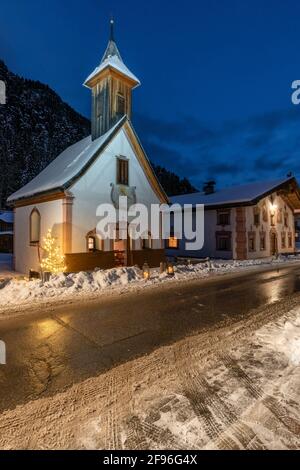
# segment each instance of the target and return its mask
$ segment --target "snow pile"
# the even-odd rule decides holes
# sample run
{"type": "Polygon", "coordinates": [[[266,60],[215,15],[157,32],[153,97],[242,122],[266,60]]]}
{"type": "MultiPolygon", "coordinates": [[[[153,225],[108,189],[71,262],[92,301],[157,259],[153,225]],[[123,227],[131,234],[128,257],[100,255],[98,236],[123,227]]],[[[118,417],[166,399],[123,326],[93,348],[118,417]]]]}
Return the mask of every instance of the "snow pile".
{"type": "Polygon", "coordinates": [[[269,265],[277,265],[285,262],[294,261],[300,261],[300,255],[281,255],[276,258],[275,257],[265,258],[250,260],[243,260],[239,261],[235,260],[211,260],[196,264],[184,264],[175,266],[175,278],[179,279],[189,274],[200,274],[204,276],[210,273],[214,273],[218,274],[235,271],[239,269],[256,266],[269,265]]]}
{"type": "Polygon", "coordinates": [[[261,344],[267,345],[268,349],[274,352],[278,352],[284,355],[291,365],[296,366],[300,366],[300,311],[299,309],[294,312],[294,316],[291,318],[282,320],[276,324],[272,324],[265,327],[259,332],[258,331],[257,336],[261,344]]]}
{"type": "Polygon", "coordinates": [[[11,305],[19,305],[44,299],[46,301],[50,298],[54,301],[56,297],[72,298],[75,294],[83,297],[85,294],[87,298],[93,292],[96,296],[98,291],[116,290],[123,291],[132,288],[143,287],[165,282],[169,282],[189,279],[194,278],[204,278],[208,276],[240,271],[249,267],[260,265],[277,265],[284,262],[300,260],[299,256],[282,256],[276,259],[272,258],[256,260],[236,261],[213,260],[200,263],[179,264],[174,266],[175,276],[170,278],[166,273],[160,273],[158,269],[151,269],[151,279],[146,282],[143,279],[143,273],[138,267],[118,268],[107,270],[103,270],[97,269],[92,272],[82,272],[65,275],[65,274],[56,275],[52,276],[48,282],[44,283],[39,280],[35,280],[31,281],[19,279],[0,278],[0,308],[4,309],[11,305]]]}
{"type": "Polygon", "coordinates": [[[99,291],[110,288],[117,287],[123,287],[133,282],[139,281],[142,277],[141,271],[134,266],[133,268],[117,268],[109,270],[96,270],[93,272],[83,272],[66,275],[65,274],[53,275],[48,282],[43,283],[39,280],[26,281],[28,280],[17,280],[15,279],[3,282],[0,286],[0,305],[13,304],[17,304],[28,301],[46,297],[47,298],[65,295],[71,295],[75,292],[81,292],[86,293],[99,291]]]}

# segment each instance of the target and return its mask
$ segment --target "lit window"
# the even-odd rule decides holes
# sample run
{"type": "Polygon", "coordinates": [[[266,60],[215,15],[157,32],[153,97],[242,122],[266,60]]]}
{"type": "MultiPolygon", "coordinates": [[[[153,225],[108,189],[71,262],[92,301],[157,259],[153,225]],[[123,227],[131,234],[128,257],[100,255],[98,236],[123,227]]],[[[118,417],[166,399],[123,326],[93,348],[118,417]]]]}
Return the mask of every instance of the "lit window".
{"type": "Polygon", "coordinates": [[[275,226],[275,214],[273,213],[270,214],[271,220],[271,226],[275,226]]]}
{"type": "Polygon", "coordinates": [[[30,217],[30,243],[33,244],[38,244],[40,241],[41,220],[40,212],[36,209],[35,209],[31,212],[30,217]]]}
{"type": "Polygon", "coordinates": [[[217,216],[218,222],[217,220],[217,225],[223,226],[230,225],[230,211],[218,211],[217,216]]]}
{"type": "Polygon", "coordinates": [[[94,251],[96,247],[95,238],[93,237],[89,237],[88,240],[88,250],[90,251],[94,251]]]}
{"type": "Polygon", "coordinates": [[[117,161],[117,184],[124,185],[126,185],[126,187],[129,183],[129,161],[124,159],[118,158],[117,161]]]}
{"type": "Polygon", "coordinates": [[[167,248],[172,249],[178,249],[179,247],[179,241],[177,237],[173,236],[171,236],[167,241],[167,248]]]}

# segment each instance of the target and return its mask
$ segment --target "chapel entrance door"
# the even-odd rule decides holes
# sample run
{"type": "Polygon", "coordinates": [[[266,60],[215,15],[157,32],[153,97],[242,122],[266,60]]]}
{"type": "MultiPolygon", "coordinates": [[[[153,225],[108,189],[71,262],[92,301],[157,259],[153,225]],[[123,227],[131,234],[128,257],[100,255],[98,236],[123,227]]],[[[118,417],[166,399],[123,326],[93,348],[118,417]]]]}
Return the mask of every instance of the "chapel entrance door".
{"type": "Polygon", "coordinates": [[[114,245],[115,261],[116,267],[121,267],[126,265],[126,259],[125,252],[126,254],[125,246],[126,240],[116,240],[114,241],[114,245]]]}
{"type": "Polygon", "coordinates": [[[113,242],[113,249],[115,256],[115,263],[116,267],[120,267],[127,266],[128,254],[128,250],[129,252],[130,245],[128,237],[128,233],[127,235],[127,239],[124,239],[120,238],[120,234],[119,227],[117,227],[116,232],[115,240],[113,242]]]}

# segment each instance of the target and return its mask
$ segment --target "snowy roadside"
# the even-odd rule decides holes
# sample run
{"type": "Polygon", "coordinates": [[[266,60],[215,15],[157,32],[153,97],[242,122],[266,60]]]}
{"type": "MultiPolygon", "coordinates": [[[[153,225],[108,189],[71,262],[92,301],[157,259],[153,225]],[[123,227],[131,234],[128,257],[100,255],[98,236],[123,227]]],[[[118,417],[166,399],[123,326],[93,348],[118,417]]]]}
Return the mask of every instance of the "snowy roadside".
{"type": "Polygon", "coordinates": [[[287,301],[259,310],[240,322],[197,335],[158,349],[151,354],[119,366],[98,377],[91,378],[58,395],[37,399],[0,414],[0,449],[150,449],[154,450],[167,449],[300,449],[300,307],[292,307],[300,301],[296,298],[288,307],[287,301]]]}
{"type": "Polygon", "coordinates": [[[91,299],[106,295],[118,294],[137,290],[152,286],[178,281],[211,277],[228,273],[233,273],[256,267],[270,267],[288,263],[296,263],[300,261],[300,255],[292,255],[288,256],[281,256],[276,259],[271,258],[258,260],[234,261],[215,260],[210,262],[175,266],[175,277],[169,277],[166,273],[160,274],[158,269],[151,269],[151,279],[146,282],[143,278],[143,273],[138,267],[118,268],[107,270],[96,270],[92,272],[82,272],[74,274],[67,274],[53,275],[48,282],[43,283],[39,280],[7,279],[0,281],[0,315],[24,307],[32,307],[42,305],[50,306],[63,301],[74,301],[91,299]]]}

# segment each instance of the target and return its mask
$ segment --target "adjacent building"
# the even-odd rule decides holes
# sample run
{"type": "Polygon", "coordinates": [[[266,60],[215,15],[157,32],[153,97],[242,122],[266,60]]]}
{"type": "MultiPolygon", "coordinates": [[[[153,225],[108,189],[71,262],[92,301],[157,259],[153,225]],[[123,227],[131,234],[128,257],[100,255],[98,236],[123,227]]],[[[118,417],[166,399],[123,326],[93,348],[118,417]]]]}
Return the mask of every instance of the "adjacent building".
{"type": "Polygon", "coordinates": [[[12,253],[13,251],[13,231],[14,215],[12,211],[0,211],[0,253],[12,253]]]}
{"type": "Polygon", "coordinates": [[[205,257],[242,260],[263,258],[282,253],[288,254],[295,253],[295,226],[294,211],[300,209],[300,194],[297,182],[294,177],[285,179],[266,182],[258,182],[216,191],[212,182],[206,186],[205,191],[188,195],[173,197],[171,202],[181,204],[204,205],[205,211],[205,241],[203,249],[199,251],[186,251],[184,238],[180,240],[178,234],[173,232],[166,244],[167,255],[171,257],[205,258],[205,257]]]}

